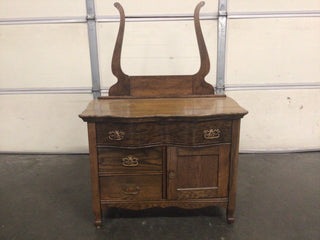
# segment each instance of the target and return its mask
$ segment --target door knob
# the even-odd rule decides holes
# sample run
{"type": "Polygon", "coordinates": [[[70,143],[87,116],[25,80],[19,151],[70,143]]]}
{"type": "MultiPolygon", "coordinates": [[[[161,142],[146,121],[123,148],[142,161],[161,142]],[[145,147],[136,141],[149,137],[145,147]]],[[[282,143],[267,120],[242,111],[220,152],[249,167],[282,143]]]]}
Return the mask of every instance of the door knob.
{"type": "Polygon", "coordinates": [[[169,174],[168,172],[169,179],[171,179],[175,178],[175,172],[173,171],[169,171],[169,174]]]}

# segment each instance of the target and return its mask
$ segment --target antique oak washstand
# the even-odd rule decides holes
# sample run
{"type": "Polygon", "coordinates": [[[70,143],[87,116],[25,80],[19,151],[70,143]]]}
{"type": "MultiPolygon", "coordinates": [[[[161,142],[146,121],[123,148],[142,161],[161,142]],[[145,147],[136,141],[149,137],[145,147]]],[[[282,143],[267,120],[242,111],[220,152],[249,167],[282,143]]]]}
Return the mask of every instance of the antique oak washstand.
{"type": "Polygon", "coordinates": [[[194,15],[194,23],[201,60],[200,70],[194,75],[129,76],[122,71],[120,61],[125,22],[125,17],[123,9],[119,3],[114,3],[120,14],[120,25],[112,60],[112,72],[118,79],[117,83],[110,88],[108,97],[104,97],[91,101],[87,108],[80,116],[87,124],[88,128],[93,209],[95,216],[95,225],[99,227],[102,223],[102,210],[111,207],[116,207],[130,209],[142,209],[156,207],[168,207],[173,206],[192,209],[209,206],[220,206],[227,209],[227,221],[231,224],[234,220],[240,125],[240,119],[248,112],[226,95],[215,95],[213,87],[204,80],[210,69],[210,63],[199,20],[199,11],[205,2],[200,2],[196,7],[194,15]]]}

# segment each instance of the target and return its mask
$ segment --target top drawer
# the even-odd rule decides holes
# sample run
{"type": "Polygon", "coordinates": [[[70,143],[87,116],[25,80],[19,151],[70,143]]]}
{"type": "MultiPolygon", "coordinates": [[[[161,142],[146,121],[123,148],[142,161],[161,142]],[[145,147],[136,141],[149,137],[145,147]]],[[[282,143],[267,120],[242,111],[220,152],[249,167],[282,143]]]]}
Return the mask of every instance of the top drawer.
{"type": "Polygon", "coordinates": [[[232,127],[232,121],[228,120],[209,120],[211,121],[191,122],[171,122],[166,125],[166,143],[174,144],[189,145],[204,145],[222,143],[231,143],[232,127]]]}
{"type": "Polygon", "coordinates": [[[138,147],[150,145],[172,144],[173,145],[207,145],[221,143],[230,143],[232,134],[232,120],[218,120],[196,121],[165,121],[165,120],[160,123],[158,122],[134,123],[116,123],[114,122],[96,123],[97,144],[100,145],[125,147],[128,146],[134,146],[138,147]]]}
{"type": "Polygon", "coordinates": [[[206,121],[197,123],[195,128],[194,139],[195,143],[209,144],[214,143],[229,143],[231,142],[232,134],[232,121],[228,120],[218,120],[216,121],[206,121]]]}
{"type": "Polygon", "coordinates": [[[118,123],[110,122],[108,123],[97,123],[96,126],[97,144],[103,145],[114,146],[134,146],[147,145],[158,144],[162,143],[162,129],[159,124],[155,122],[149,123],[118,123]]]}

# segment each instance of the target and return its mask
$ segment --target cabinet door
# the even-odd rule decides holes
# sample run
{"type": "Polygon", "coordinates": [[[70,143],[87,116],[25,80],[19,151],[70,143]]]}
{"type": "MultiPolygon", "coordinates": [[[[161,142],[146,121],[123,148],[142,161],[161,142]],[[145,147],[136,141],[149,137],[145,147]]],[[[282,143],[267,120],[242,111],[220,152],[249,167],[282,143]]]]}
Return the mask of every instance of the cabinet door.
{"type": "Polygon", "coordinates": [[[224,197],[228,196],[229,161],[230,157],[230,144],[222,144],[222,145],[206,147],[168,147],[167,156],[167,167],[168,199],[196,199],[203,198],[224,197]]]}

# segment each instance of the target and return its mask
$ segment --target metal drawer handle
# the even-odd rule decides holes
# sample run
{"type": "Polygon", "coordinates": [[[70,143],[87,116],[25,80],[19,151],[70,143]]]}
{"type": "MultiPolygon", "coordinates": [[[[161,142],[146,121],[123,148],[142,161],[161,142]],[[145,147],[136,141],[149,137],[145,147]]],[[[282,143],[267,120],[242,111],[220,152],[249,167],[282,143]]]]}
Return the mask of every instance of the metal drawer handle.
{"type": "Polygon", "coordinates": [[[135,167],[139,165],[139,160],[138,158],[131,155],[128,156],[123,158],[122,159],[122,165],[125,167],[135,167]]]}
{"type": "Polygon", "coordinates": [[[209,130],[205,130],[204,129],[203,134],[204,139],[216,139],[220,137],[221,136],[221,132],[220,129],[207,129],[209,130]]]}
{"type": "Polygon", "coordinates": [[[120,141],[124,139],[125,133],[125,132],[118,130],[112,130],[114,131],[109,131],[108,134],[109,134],[108,139],[112,141],[120,141]]]}
{"type": "Polygon", "coordinates": [[[123,192],[124,194],[129,195],[137,195],[139,193],[140,189],[140,187],[138,186],[132,187],[134,186],[126,186],[125,188],[124,186],[123,192]]]}

